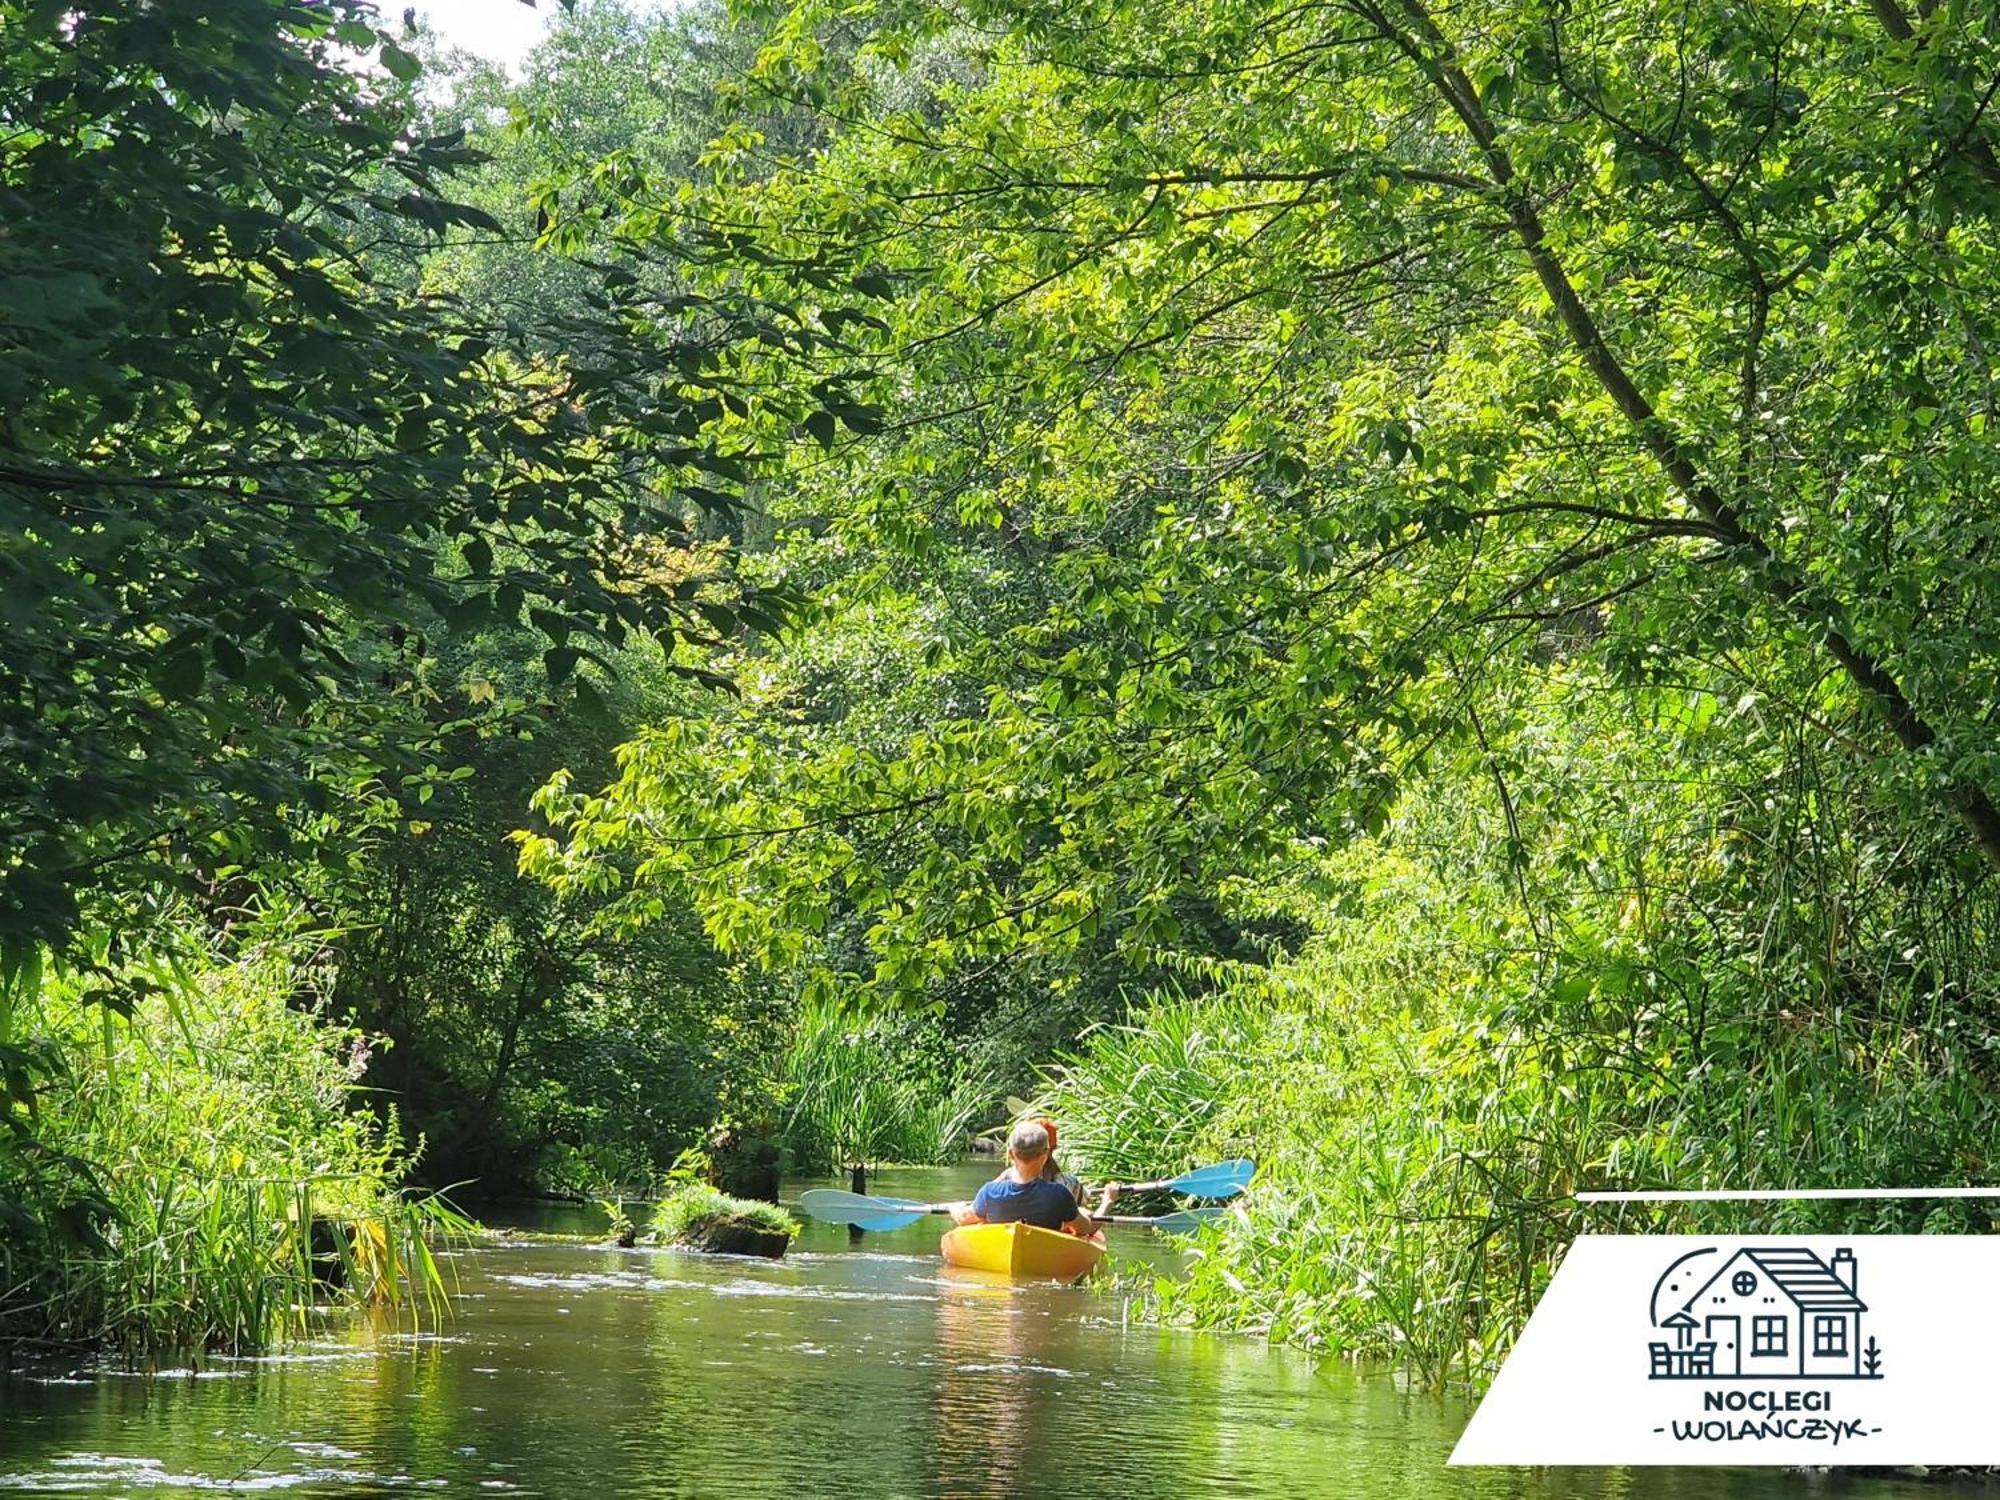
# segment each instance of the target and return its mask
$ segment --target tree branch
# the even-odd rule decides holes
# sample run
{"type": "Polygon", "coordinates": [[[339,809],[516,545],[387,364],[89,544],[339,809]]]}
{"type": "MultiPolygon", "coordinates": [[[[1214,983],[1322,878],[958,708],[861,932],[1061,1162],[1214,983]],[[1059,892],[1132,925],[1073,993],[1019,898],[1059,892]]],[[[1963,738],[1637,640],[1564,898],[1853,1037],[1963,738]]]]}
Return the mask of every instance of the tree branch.
{"type": "MultiPolygon", "coordinates": [[[[1725,546],[1743,558],[1746,570],[1793,616],[1817,631],[1833,659],[1875,705],[1905,750],[1921,753],[1937,742],[1937,730],[1919,713],[1895,678],[1873,654],[1849,637],[1814,595],[1802,571],[1775,554],[1696,466],[1679,437],[1659,415],[1612,351],[1550,244],[1543,223],[1471,81],[1450,58],[1453,50],[1419,0],[1399,0],[1416,34],[1397,26],[1378,4],[1363,0],[1363,7],[1434,86],[1477,144],[1506,208],[1515,233],[1564,330],[1597,381],[1632,426],[1640,442],[1683,498],[1716,528],[1725,546]]],[[[1987,861],[2000,869],[2000,808],[1978,783],[1960,779],[1946,783],[1945,799],[1965,823],[1987,861]]]]}

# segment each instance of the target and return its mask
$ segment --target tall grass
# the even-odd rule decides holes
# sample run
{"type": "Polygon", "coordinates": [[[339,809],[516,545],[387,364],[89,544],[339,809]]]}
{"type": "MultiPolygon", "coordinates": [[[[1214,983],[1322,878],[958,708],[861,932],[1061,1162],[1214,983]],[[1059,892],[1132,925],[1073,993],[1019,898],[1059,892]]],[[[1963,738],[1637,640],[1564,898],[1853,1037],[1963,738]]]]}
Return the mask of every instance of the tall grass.
{"type": "Polygon", "coordinates": [[[1055,1091],[1037,1111],[1061,1118],[1061,1152],[1065,1166],[1084,1164],[1099,1178],[1132,1181],[1170,1175],[1224,1144],[1218,1120],[1229,1092],[1229,1082],[1258,1064],[1266,1017],[1260,1006],[1244,1003],[1214,1003],[1171,992],[1154,998],[1135,1023],[1094,1027],[1060,1063],[1055,1091]]]}
{"type": "Polygon", "coordinates": [[[293,946],[279,941],[177,973],[161,973],[128,1019],[87,999],[74,982],[51,979],[13,1016],[15,1032],[32,1038],[55,1065],[32,1119],[16,1118],[0,1153],[0,1195],[15,1211],[0,1216],[0,1342],[112,1343],[134,1353],[194,1348],[248,1349],[302,1329],[317,1306],[341,1301],[394,1310],[419,1321],[439,1317],[448,1285],[430,1240],[468,1225],[443,1200],[397,1193],[401,1149],[393,1131],[352,1107],[368,1055],[362,1038],[320,1017],[293,946]]]}
{"type": "Polygon", "coordinates": [[[1787,1204],[1746,1223],[1740,1209],[1693,1205],[1608,1212],[1576,1206],[1572,1193],[1589,1185],[1796,1186],[1991,1180],[1990,1145],[2000,1128],[2000,1093],[1988,1086],[1984,1026],[1953,1024],[1909,987],[1876,986],[1866,1004],[1813,1009],[1756,967],[1738,973],[1685,951],[1686,931],[1670,923],[1649,934],[1576,920],[1559,960],[1535,948],[1505,908],[1377,849],[1368,855],[1369,902],[1276,970],[1212,969],[1208,995],[1161,994],[1126,1026],[1098,1031],[1051,1071],[1041,1104],[1062,1117],[1067,1164],[1096,1174],[1129,1175],[1242,1151],[1260,1159],[1259,1179],[1235,1212],[1201,1236],[1187,1277],[1133,1289],[1148,1313],[1168,1320],[1239,1329],[1357,1359],[1398,1363],[1431,1383],[1484,1380],[1514,1340],[1569,1240],[1584,1229],[1910,1231],[1988,1226],[1983,1209],[1903,1203],[1787,1204]]]}
{"type": "Polygon", "coordinates": [[[855,1015],[829,1002],[811,1002],[801,1011],[781,1077],[785,1104],[778,1131],[781,1141],[799,1170],[814,1173],[857,1164],[927,1164],[954,1160],[965,1151],[972,1122],[990,1102],[990,1089],[951,1060],[933,1026],[915,1018],[877,1014],[855,1015]]]}

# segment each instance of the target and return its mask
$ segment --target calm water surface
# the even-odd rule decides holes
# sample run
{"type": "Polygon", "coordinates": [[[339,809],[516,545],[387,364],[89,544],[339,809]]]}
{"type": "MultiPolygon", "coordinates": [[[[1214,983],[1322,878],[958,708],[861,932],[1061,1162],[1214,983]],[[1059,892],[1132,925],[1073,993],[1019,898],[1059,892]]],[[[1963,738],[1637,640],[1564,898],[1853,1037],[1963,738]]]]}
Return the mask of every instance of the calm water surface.
{"type": "MultiPolygon", "coordinates": [[[[1941,1486],[1737,1471],[1449,1471],[1442,1465],[1468,1409],[1251,1342],[1123,1325],[1117,1298],[1083,1288],[1011,1287],[943,1269],[935,1257],[936,1220],[849,1247],[844,1230],[814,1224],[782,1263],[522,1240],[481,1245],[455,1257],[463,1297],[449,1326],[421,1336],[355,1326],[262,1360],[206,1360],[200,1370],[145,1376],[107,1370],[0,1377],[0,1493],[156,1494],[172,1490],[283,1491],[302,1496],[423,1493],[576,1496],[828,1497],[1110,1495],[1600,1497],[1665,1500],[1812,1495],[1872,1500],[1943,1500],[1941,1486]]],[[[882,1173],[878,1190],[924,1198],[963,1194],[987,1173],[977,1168],[882,1173]]],[[[1113,1244],[1128,1259],[1172,1254],[1139,1230],[1113,1244]]]]}

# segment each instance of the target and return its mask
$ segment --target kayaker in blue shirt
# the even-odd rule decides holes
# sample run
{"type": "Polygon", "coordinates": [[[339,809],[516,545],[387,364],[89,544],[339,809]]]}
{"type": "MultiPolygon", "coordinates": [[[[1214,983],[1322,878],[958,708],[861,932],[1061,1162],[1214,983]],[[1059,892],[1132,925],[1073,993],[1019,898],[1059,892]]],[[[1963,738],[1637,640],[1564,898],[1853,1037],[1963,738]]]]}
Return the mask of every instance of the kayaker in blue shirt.
{"type": "MultiPolygon", "coordinates": [[[[1058,1181],[1068,1188],[1080,1207],[1084,1200],[1084,1189],[1079,1179],[1061,1168],[1056,1156],[1059,1142],[1056,1122],[1044,1115],[1035,1119],[1047,1133],[1050,1149],[1039,1174],[1045,1180],[1058,1181]]],[[[1088,1211],[1091,1219],[1101,1219],[1108,1215],[1122,1185],[1114,1182],[1102,1187],[1098,1203],[1088,1211]]],[[[1101,1242],[1101,1230],[1098,1235],[1101,1242]]]]}
{"type": "Polygon", "coordinates": [[[995,1180],[982,1186],[970,1204],[953,1205],[951,1216],[960,1226],[1017,1221],[1050,1230],[1064,1230],[1089,1238],[1095,1227],[1083,1212],[1070,1188],[1064,1183],[1043,1178],[1041,1174],[1051,1148],[1047,1129],[1037,1121],[1023,1121],[1015,1126],[1008,1140],[1009,1169],[995,1180]]]}

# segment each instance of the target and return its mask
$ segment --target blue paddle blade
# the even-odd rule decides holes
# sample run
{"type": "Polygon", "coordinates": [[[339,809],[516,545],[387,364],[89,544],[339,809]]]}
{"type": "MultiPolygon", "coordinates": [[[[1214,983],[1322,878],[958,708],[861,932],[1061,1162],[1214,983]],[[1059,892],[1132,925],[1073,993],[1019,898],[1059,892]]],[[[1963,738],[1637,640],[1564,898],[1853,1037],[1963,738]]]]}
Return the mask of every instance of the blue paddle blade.
{"type": "Polygon", "coordinates": [[[900,1212],[875,1218],[850,1220],[854,1227],[869,1231],[889,1231],[903,1229],[923,1215],[900,1212]]]}
{"type": "Polygon", "coordinates": [[[800,1196],[799,1207],[807,1214],[827,1222],[850,1224],[865,1229],[889,1229],[901,1227],[930,1212],[930,1205],[903,1199],[870,1196],[837,1189],[811,1189],[800,1196]]]}
{"type": "Polygon", "coordinates": [[[1184,1234],[1193,1232],[1205,1224],[1217,1221],[1226,1215],[1228,1210],[1215,1207],[1179,1211],[1159,1217],[1153,1226],[1160,1231],[1172,1234],[1184,1234]]]}
{"type": "Polygon", "coordinates": [[[1256,1169],[1256,1163],[1249,1159],[1233,1159],[1196,1169],[1172,1180],[1170,1190],[1190,1196],[1223,1199],[1237,1196],[1248,1187],[1256,1169]]]}

